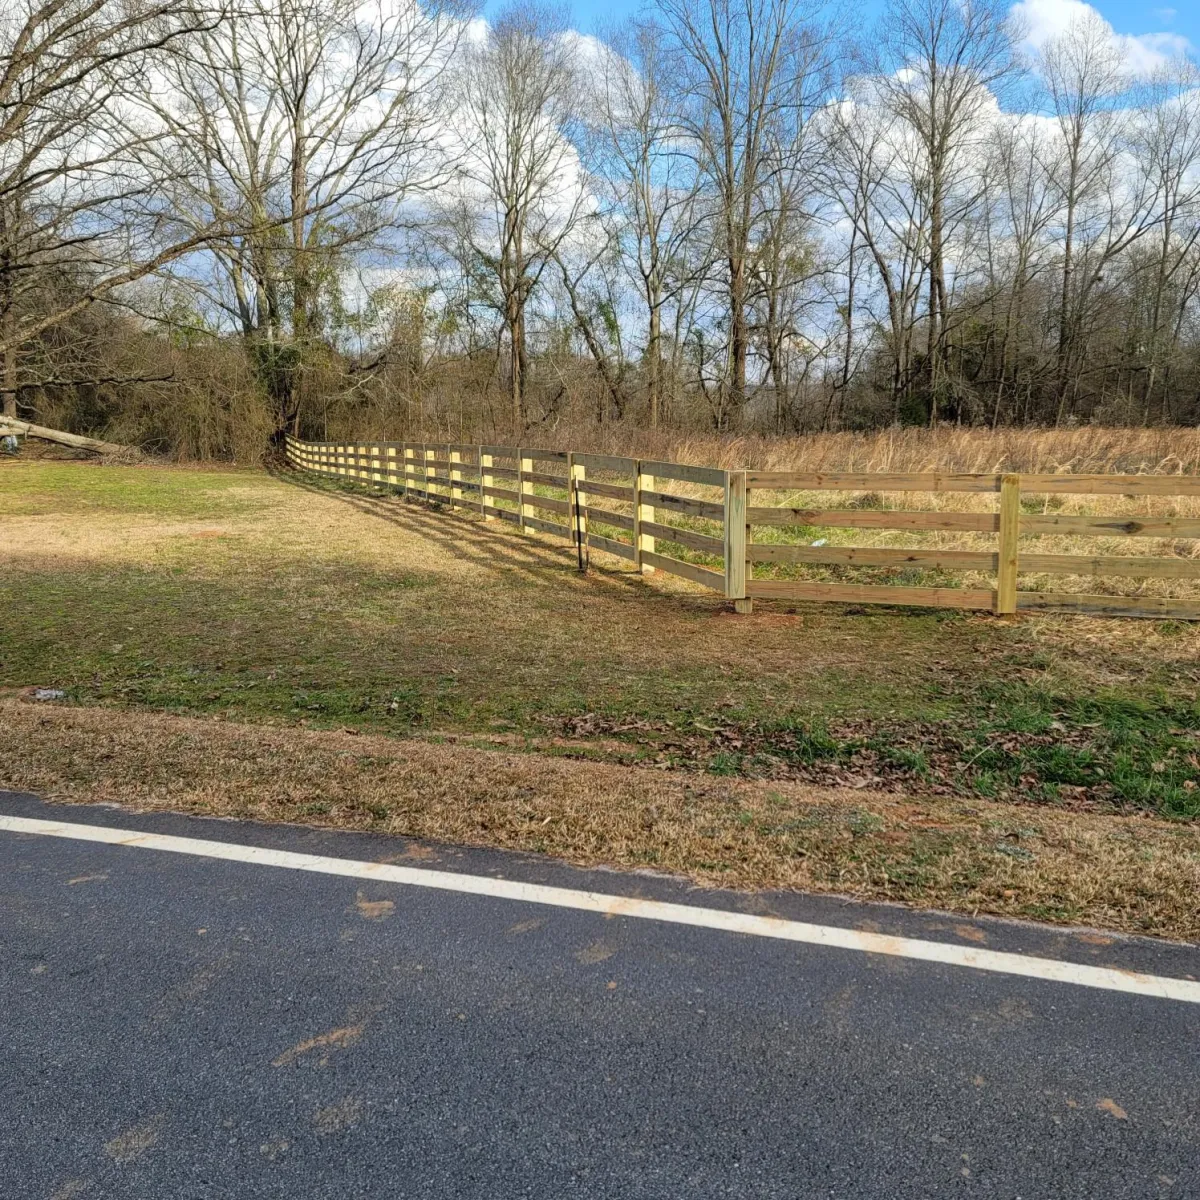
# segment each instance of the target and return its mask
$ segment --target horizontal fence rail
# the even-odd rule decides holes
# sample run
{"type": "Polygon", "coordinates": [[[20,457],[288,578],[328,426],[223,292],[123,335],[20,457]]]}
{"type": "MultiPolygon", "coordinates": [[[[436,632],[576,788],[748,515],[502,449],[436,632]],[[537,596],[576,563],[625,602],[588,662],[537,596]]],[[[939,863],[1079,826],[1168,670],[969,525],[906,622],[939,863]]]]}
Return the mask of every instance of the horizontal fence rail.
{"type": "Polygon", "coordinates": [[[314,443],[288,437],[285,450],[290,463],[301,469],[374,486],[458,510],[478,512],[485,521],[503,521],[624,559],[645,575],[660,569],[740,601],[743,593],[729,591],[729,579],[741,590],[745,567],[744,522],[742,540],[726,536],[728,471],[681,464],[511,446],[428,443],[314,443]],[[713,500],[681,495],[674,489],[677,482],[714,490],[713,500]],[[667,523],[671,516],[709,521],[713,533],[667,523]],[[702,563],[685,560],[668,550],[671,546],[684,547],[709,559],[702,563]],[[732,553],[735,569],[727,569],[732,553]]]}
{"type": "Polygon", "coordinates": [[[1019,590],[1018,576],[1025,573],[1172,579],[1200,579],[1200,558],[1051,554],[1021,551],[1022,536],[1054,535],[1200,539],[1200,517],[1103,517],[1023,512],[1022,497],[1042,495],[1091,495],[1137,497],[1200,498],[1200,476],[1017,475],[1013,474],[903,474],[746,472],[747,488],[756,492],[799,491],[997,493],[997,511],[981,513],[751,505],[747,510],[748,526],[840,528],[994,534],[995,551],[883,548],[757,543],[748,535],[746,597],[961,608],[1009,615],[1023,611],[1059,611],[1121,616],[1200,619],[1200,601],[1149,597],[1131,597],[1019,590]],[[754,563],[795,563],[811,565],[974,571],[993,575],[995,585],[990,589],[859,584],[753,578],[754,563]]]}
{"type": "Polygon", "coordinates": [[[1200,557],[1045,553],[1021,549],[1021,538],[1047,536],[1200,540],[1199,516],[1098,516],[1023,511],[1026,497],[1075,495],[1200,499],[1200,476],[735,471],[627,457],[483,444],[310,442],[287,438],[287,460],[298,469],[352,481],[558,537],[573,546],[615,555],[646,575],[661,569],[727,596],[739,612],[750,612],[755,599],[923,606],[992,612],[1003,617],[1030,610],[1200,620],[1200,600],[1020,590],[1020,574],[1200,581],[1200,557]],[[991,549],[876,547],[753,541],[755,526],[778,531],[828,529],[981,535],[995,539],[991,549]],[[801,506],[761,501],[778,492],[995,494],[995,511],[953,512],[859,506],[801,506]],[[989,587],[926,586],[754,577],[755,565],[903,570],[962,571],[992,576],[989,587]]]}

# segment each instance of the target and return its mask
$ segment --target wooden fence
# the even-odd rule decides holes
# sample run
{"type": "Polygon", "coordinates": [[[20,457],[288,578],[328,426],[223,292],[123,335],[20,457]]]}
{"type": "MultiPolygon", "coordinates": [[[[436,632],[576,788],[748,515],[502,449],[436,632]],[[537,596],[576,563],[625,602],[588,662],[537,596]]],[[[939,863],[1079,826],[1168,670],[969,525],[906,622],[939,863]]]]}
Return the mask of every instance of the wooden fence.
{"type": "Polygon", "coordinates": [[[1172,556],[1045,554],[1020,550],[1022,535],[1200,539],[1200,517],[1093,516],[1023,511],[1023,496],[1077,495],[1200,498],[1200,476],[822,473],[737,471],[612,456],[500,446],[414,443],[314,443],[288,438],[287,457],[296,467],[392,490],[548,534],[621,557],[643,572],[664,570],[724,594],[739,612],[750,612],[754,598],[942,607],[996,612],[1057,611],[1119,616],[1200,619],[1200,600],[1018,590],[1019,573],[1200,581],[1200,559],[1172,556]],[[840,528],[992,534],[994,550],[837,546],[753,541],[755,526],[840,528]],[[999,500],[993,512],[914,511],[870,508],[802,508],[750,501],[777,492],[995,493],[999,500]],[[841,567],[908,568],[991,574],[992,587],[931,587],[754,578],[754,564],[802,564],[841,567]],[[662,552],[662,542],[686,548],[707,561],[700,565],[662,552]],[[677,494],[680,482],[710,494],[712,499],[677,494]],[[704,524],[706,531],[670,523],[672,516],[704,524]]]}
{"type": "Polygon", "coordinates": [[[293,466],[398,491],[405,495],[479,513],[486,520],[496,520],[559,537],[575,546],[578,534],[586,546],[626,559],[642,572],[664,570],[734,598],[744,597],[745,521],[729,524],[731,476],[739,478],[744,498],[744,473],[613,456],[488,445],[409,443],[311,443],[288,438],[287,455],[293,466]],[[661,551],[662,539],[721,562],[720,569],[683,560],[661,551]],[[671,515],[700,519],[720,525],[720,534],[668,525],[671,515]],[[680,495],[671,487],[682,482],[720,493],[711,499],[680,495]],[[730,541],[730,528],[742,537],[730,541]],[[614,511],[613,501],[629,511],[614,511]]]}

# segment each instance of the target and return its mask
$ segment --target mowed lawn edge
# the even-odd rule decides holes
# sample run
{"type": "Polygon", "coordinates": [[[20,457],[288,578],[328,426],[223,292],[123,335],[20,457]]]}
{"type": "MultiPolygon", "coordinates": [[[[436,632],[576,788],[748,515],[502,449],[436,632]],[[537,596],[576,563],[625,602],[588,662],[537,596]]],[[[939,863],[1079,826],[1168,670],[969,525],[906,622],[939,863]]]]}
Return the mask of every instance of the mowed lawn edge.
{"type": "Polygon", "coordinates": [[[119,803],[132,808],[379,832],[456,844],[514,849],[551,855],[582,865],[653,868],[712,886],[830,892],[967,913],[987,913],[1184,939],[1200,938],[1200,827],[1148,817],[1073,812],[948,797],[920,799],[876,792],[710,777],[377,735],[244,724],[226,720],[54,705],[11,698],[0,700],[0,723],[18,750],[0,765],[0,786],[70,803],[119,803]]]}

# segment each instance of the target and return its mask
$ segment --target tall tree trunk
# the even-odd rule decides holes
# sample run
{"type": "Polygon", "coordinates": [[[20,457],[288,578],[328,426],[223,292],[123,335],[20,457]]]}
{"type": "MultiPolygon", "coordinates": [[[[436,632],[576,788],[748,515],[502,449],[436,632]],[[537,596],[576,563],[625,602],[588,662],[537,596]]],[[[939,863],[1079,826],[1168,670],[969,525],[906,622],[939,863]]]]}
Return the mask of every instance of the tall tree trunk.
{"type": "Polygon", "coordinates": [[[1061,279],[1056,377],[1058,396],[1056,424],[1061,424],[1064,414],[1070,377],[1073,342],[1072,329],[1071,296],[1074,266],[1074,231],[1076,215],[1076,197],[1078,137],[1072,151],[1072,159],[1068,181],[1067,212],[1061,279]]]}
{"type": "Polygon", "coordinates": [[[514,433],[519,434],[523,433],[526,421],[525,388],[527,360],[525,340],[525,324],[524,305],[518,291],[513,291],[509,297],[507,307],[507,322],[510,346],[510,370],[509,374],[511,411],[514,433]]]}
{"type": "Polygon", "coordinates": [[[927,344],[927,368],[930,397],[930,426],[937,426],[939,405],[939,390],[943,376],[942,367],[943,343],[943,319],[945,299],[943,249],[942,243],[943,203],[939,173],[935,170],[930,215],[930,266],[927,344]]]}
{"type": "Polygon", "coordinates": [[[746,314],[746,265],[744,257],[738,256],[730,259],[731,379],[728,412],[725,424],[732,425],[740,423],[746,400],[748,348],[748,332],[746,314]]]}
{"type": "Polygon", "coordinates": [[[656,429],[660,423],[661,413],[662,364],[661,357],[661,300],[656,282],[648,286],[649,317],[647,378],[648,386],[648,424],[651,429],[656,429]]]}
{"type": "Polygon", "coordinates": [[[13,243],[16,232],[8,218],[7,206],[0,202],[0,335],[4,340],[1,399],[3,416],[14,419],[17,415],[18,377],[17,314],[15,304],[14,250],[13,243]]]}
{"type": "Polygon", "coordinates": [[[3,372],[2,413],[5,418],[17,419],[18,379],[18,348],[16,344],[16,321],[13,307],[9,306],[4,309],[3,320],[3,331],[5,346],[3,357],[3,372]]]}
{"type": "Polygon", "coordinates": [[[283,426],[298,429],[305,396],[305,370],[311,332],[311,314],[313,282],[305,217],[309,207],[307,188],[307,165],[303,148],[306,135],[305,113],[302,109],[293,113],[290,190],[292,257],[293,268],[292,323],[293,357],[286,371],[286,398],[287,409],[283,415],[283,426]]]}

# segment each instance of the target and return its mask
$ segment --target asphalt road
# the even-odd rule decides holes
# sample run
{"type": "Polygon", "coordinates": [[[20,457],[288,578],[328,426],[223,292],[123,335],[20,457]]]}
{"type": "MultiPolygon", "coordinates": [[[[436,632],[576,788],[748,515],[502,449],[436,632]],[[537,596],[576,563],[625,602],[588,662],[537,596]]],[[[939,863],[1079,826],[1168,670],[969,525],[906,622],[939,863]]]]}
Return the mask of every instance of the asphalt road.
{"type": "MultiPolygon", "coordinates": [[[[417,887],[0,831],[0,1197],[68,1200],[269,1197],[654,1198],[1102,1198],[1200,1197],[1200,1006],[930,963],[417,887]]],[[[663,899],[1188,978],[1200,976],[1200,949],[804,897],[697,892],[673,880],[573,869],[534,858],[427,846],[396,839],[42,804],[0,792],[0,813],[88,823],[663,899]]]]}

